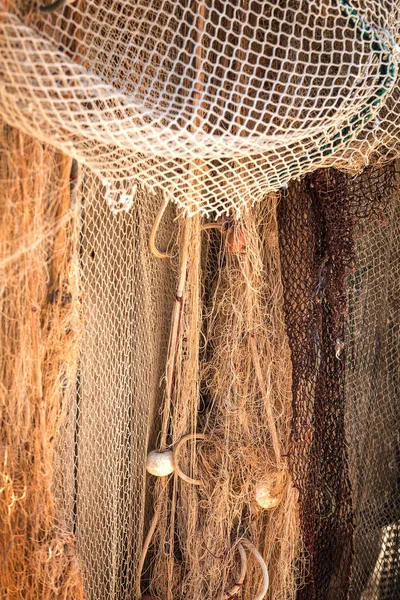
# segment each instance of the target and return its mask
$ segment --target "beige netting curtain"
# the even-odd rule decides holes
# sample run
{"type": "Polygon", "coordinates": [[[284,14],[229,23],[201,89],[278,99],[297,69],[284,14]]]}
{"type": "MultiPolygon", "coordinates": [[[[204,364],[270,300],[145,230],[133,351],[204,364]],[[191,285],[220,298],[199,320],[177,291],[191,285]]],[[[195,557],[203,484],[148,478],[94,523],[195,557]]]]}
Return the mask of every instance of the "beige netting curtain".
{"type": "Polygon", "coordinates": [[[392,600],[400,594],[400,500],[398,263],[400,116],[398,66],[400,55],[400,8],[395,0],[279,0],[195,0],[74,0],[38,3],[21,0],[0,3],[1,208],[0,285],[1,312],[0,589],[4,599],[184,600],[392,600]]]}
{"type": "Polygon", "coordinates": [[[108,201],[115,210],[127,208],[133,204],[137,186],[158,187],[189,211],[218,214],[250,205],[269,191],[277,190],[291,179],[328,161],[342,163],[355,170],[376,152],[387,154],[398,148],[399,126],[397,72],[398,55],[398,5],[393,1],[349,2],[342,0],[270,2],[255,0],[220,2],[201,0],[135,2],[84,0],[68,3],[51,12],[41,12],[36,4],[20,0],[2,18],[2,70],[1,103],[8,122],[78,158],[101,178],[108,201]],[[199,162],[199,171],[188,179],[187,174],[194,159],[199,162]]]}

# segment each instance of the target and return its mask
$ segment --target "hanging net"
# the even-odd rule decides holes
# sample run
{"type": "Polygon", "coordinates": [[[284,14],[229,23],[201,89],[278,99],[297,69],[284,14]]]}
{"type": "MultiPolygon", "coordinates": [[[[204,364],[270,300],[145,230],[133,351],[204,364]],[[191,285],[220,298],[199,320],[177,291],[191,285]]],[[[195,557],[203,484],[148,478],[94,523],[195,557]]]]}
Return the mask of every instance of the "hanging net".
{"type": "MultiPolygon", "coordinates": [[[[82,191],[84,202],[81,236],[81,268],[85,333],[81,346],[76,402],[66,428],[63,450],[69,459],[68,472],[75,472],[72,483],[73,520],[89,598],[97,599],[133,597],[138,558],[150,512],[151,500],[145,497],[145,479],[144,466],[148,445],[155,447],[159,408],[162,396],[160,384],[164,369],[168,340],[170,314],[174,296],[173,273],[168,262],[156,260],[148,251],[148,235],[157,212],[159,198],[145,195],[130,213],[112,214],[104,201],[101,183],[88,170],[82,174],[82,191]]],[[[174,214],[172,210],[165,217],[158,233],[158,243],[168,245],[172,234],[172,218],[174,214]]]]}
{"type": "Polygon", "coordinates": [[[400,8],[395,0],[178,0],[58,0],[54,2],[3,1],[0,6],[0,178],[1,194],[0,299],[2,367],[0,377],[0,596],[6,600],[83,600],[393,600],[400,595],[400,436],[399,382],[400,90],[400,8]]]}
{"type": "MultiPolygon", "coordinates": [[[[65,482],[73,478],[73,471],[57,469],[59,462],[58,440],[74,396],[78,343],[80,335],[79,313],[77,213],[70,187],[71,159],[2,123],[0,127],[1,210],[0,263],[1,314],[0,341],[1,372],[0,401],[1,410],[0,435],[0,597],[10,599],[55,598],[61,593],[75,600],[82,600],[84,596],[82,580],[73,532],[68,523],[72,520],[72,511],[67,503],[55,500],[54,486],[58,472],[65,482]]],[[[60,495],[60,500],[69,492],[66,484],[60,495]]]]}
{"type": "Polygon", "coordinates": [[[399,412],[397,405],[398,347],[396,318],[398,285],[396,232],[399,225],[398,208],[400,185],[398,164],[394,163],[378,169],[368,169],[355,180],[335,170],[319,171],[292,185],[283,195],[278,211],[286,319],[293,363],[293,413],[290,455],[294,480],[299,490],[302,527],[309,565],[306,585],[299,592],[299,598],[327,598],[348,597],[366,600],[393,598],[399,590],[399,543],[398,448],[399,412]]]}
{"type": "Polygon", "coordinates": [[[10,11],[2,16],[0,102],[6,121],[72,155],[98,175],[105,188],[105,197],[115,210],[131,207],[138,186],[159,187],[188,211],[216,215],[244,208],[294,178],[323,164],[343,161],[348,168],[359,169],[374,151],[399,151],[400,117],[397,76],[399,22],[398,7],[395,2],[349,2],[345,0],[295,0],[281,3],[244,0],[224,2],[183,0],[179,3],[159,0],[122,2],[107,0],[81,0],[70,3],[53,12],[42,12],[35,3],[18,0],[10,11]]]}

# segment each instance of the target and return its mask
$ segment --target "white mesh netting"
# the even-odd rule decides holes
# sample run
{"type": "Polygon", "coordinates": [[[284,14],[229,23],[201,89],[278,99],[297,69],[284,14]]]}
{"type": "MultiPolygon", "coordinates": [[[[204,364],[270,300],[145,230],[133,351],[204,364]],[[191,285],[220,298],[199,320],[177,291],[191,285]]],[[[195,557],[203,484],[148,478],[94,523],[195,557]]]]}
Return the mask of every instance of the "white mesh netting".
{"type": "Polygon", "coordinates": [[[19,0],[1,18],[0,106],[5,120],[52,144],[86,164],[101,178],[107,200],[114,210],[130,209],[138,186],[161,187],[167,195],[190,211],[216,215],[251,204],[270,190],[277,190],[289,180],[324,164],[335,163],[354,170],[366,163],[374,151],[391,155],[400,149],[400,111],[397,72],[400,10],[396,1],[287,0],[276,3],[248,0],[152,1],[78,0],[60,5],[54,12],[40,12],[38,4],[19,0]]]}

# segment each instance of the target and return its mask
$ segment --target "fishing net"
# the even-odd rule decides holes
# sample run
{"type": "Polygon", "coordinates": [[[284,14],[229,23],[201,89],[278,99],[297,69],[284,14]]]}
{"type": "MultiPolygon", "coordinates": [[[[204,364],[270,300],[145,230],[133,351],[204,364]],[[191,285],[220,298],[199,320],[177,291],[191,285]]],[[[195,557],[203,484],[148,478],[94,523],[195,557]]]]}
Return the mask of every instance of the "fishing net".
{"type": "Polygon", "coordinates": [[[19,0],[2,3],[0,15],[0,104],[4,121],[1,140],[2,230],[2,392],[0,510],[1,592],[7,600],[26,598],[204,600],[388,600],[399,596],[400,543],[398,363],[398,244],[400,179],[399,6],[390,0],[189,1],[60,0],[53,6],[19,0]]]}
{"type": "Polygon", "coordinates": [[[345,344],[347,349],[346,386],[347,409],[346,416],[346,427],[355,522],[353,577],[350,597],[366,600],[377,598],[384,600],[397,597],[400,588],[399,569],[400,544],[399,529],[400,512],[399,453],[400,413],[398,400],[399,352],[399,267],[398,242],[400,231],[400,175],[399,164],[394,163],[384,168],[368,172],[365,177],[351,182],[352,213],[367,217],[357,221],[355,232],[357,253],[353,271],[349,281],[349,308],[346,324],[345,344]]]}
{"type": "Polygon", "coordinates": [[[399,16],[397,3],[388,1],[296,0],[281,3],[240,0],[225,2],[207,0],[151,1],[82,0],[66,3],[53,12],[42,12],[36,3],[19,0],[2,17],[0,89],[0,104],[6,121],[74,156],[96,173],[105,187],[105,196],[115,211],[131,207],[138,186],[159,187],[188,211],[218,215],[232,209],[238,211],[287,183],[290,179],[331,161],[340,161],[346,168],[359,169],[374,151],[398,153],[400,133],[399,89],[397,79],[399,16]],[[198,172],[189,174],[193,160],[197,163],[198,172]]]}
{"type": "Polygon", "coordinates": [[[58,454],[56,446],[60,429],[65,418],[75,385],[77,346],[80,330],[79,321],[77,236],[78,204],[71,206],[70,181],[71,159],[1,123],[0,129],[1,187],[0,295],[1,301],[0,351],[1,355],[0,488],[0,597],[10,599],[24,598],[28,599],[66,597],[76,600],[83,600],[83,588],[73,532],[68,523],[70,515],[55,499],[53,486],[58,454]]]}
{"type": "Polygon", "coordinates": [[[186,285],[176,305],[179,309],[176,344],[171,344],[169,362],[176,365],[172,383],[172,370],[167,371],[165,400],[169,410],[165,411],[162,427],[161,448],[175,446],[174,456],[176,477],[156,488],[157,509],[152,546],[154,558],[150,589],[156,597],[174,598],[223,597],[264,597],[269,587],[269,598],[294,598],[298,574],[296,564],[299,555],[300,539],[298,521],[297,494],[292,485],[287,462],[288,438],[291,407],[289,352],[282,314],[282,295],[276,225],[276,196],[272,195],[238,223],[230,222],[223,224],[208,247],[207,259],[201,270],[201,227],[197,218],[186,219],[182,236],[182,255],[186,257],[179,267],[186,270],[186,285]],[[198,282],[207,281],[208,299],[202,295],[198,282]],[[199,347],[200,332],[203,332],[204,347],[199,347]],[[269,585],[264,564],[268,564],[269,585]]]}
{"type": "Polygon", "coordinates": [[[301,520],[308,565],[306,585],[299,591],[299,598],[333,598],[346,597],[366,599],[395,597],[398,592],[399,513],[397,452],[398,448],[399,414],[396,397],[398,369],[396,320],[398,280],[395,237],[398,226],[399,172],[396,163],[377,169],[371,169],[354,179],[335,170],[319,171],[294,184],[283,194],[279,209],[279,224],[286,317],[293,362],[293,414],[290,453],[294,481],[300,492],[301,520]]]}
{"type": "MultiPolygon", "coordinates": [[[[160,383],[165,365],[171,307],[174,298],[173,271],[168,263],[157,260],[148,252],[148,236],[158,208],[159,198],[145,195],[130,213],[112,215],[103,199],[101,182],[85,169],[80,175],[83,206],[80,245],[83,326],[85,330],[81,345],[75,405],[65,426],[60,448],[64,461],[62,472],[72,474],[70,489],[63,488],[64,494],[68,493],[71,508],[70,515],[76,535],[88,597],[98,599],[132,597],[145,524],[150,512],[151,500],[145,498],[144,467],[148,444],[155,445],[161,391],[160,383]]],[[[158,233],[158,241],[167,247],[171,240],[174,211],[172,209],[165,215],[158,233]]]]}
{"type": "Polygon", "coordinates": [[[345,557],[351,552],[352,534],[352,512],[346,453],[344,422],[345,398],[345,362],[340,356],[340,346],[344,340],[344,313],[346,306],[345,278],[354,254],[351,219],[346,176],[334,171],[318,171],[297,186],[292,186],[282,199],[279,218],[282,255],[282,275],[284,284],[286,319],[293,361],[293,400],[294,412],[292,424],[291,457],[294,480],[300,491],[301,516],[305,544],[310,556],[309,583],[300,592],[300,597],[328,598],[331,580],[335,579],[339,591],[348,583],[350,563],[345,557]]]}

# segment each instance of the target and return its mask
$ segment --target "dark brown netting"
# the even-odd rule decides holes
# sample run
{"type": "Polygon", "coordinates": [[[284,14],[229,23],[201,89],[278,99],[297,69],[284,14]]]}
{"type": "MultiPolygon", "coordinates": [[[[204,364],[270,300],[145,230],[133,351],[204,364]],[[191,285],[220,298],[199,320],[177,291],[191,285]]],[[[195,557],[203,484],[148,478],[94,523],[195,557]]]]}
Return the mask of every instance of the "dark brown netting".
{"type": "Polygon", "coordinates": [[[386,600],[399,597],[399,520],[400,514],[399,473],[399,423],[398,392],[399,272],[398,239],[400,223],[398,171],[394,162],[381,168],[369,169],[358,177],[352,178],[333,169],[318,171],[298,182],[293,182],[283,194],[278,211],[280,244],[286,320],[293,363],[293,416],[290,458],[293,477],[300,494],[301,520],[308,567],[306,583],[298,593],[299,600],[318,599],[386,600]]]}
{"type": "Polygon", "coordinates": [[[309,554],[309,570],[305,586],[299,591],[299,598],[328,598],[330,589],[334,584],[336,598],[345,597],[349,579],[349,561],[343,558],[351,554],[353,524],[344,432],[345,376],[345,363],[341,354],[344,338],[344,316],[346,305],[345,281],[354,253],[352,229],[346,176],[334,170],[326,170],[318,172],[291,186],[282,199],[279,209],[280,241],[287,327],[292,354],[293,370],[293,414],[291,448],[291,463],[294,480],[300,492],[301,517],[306,550],[309,554]]]}

